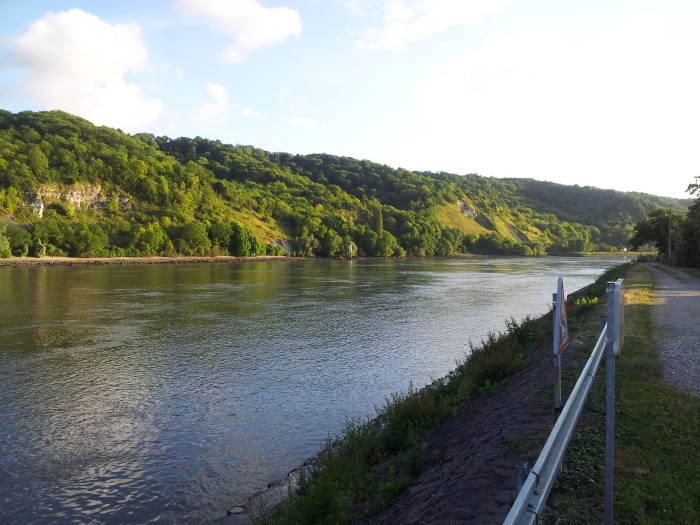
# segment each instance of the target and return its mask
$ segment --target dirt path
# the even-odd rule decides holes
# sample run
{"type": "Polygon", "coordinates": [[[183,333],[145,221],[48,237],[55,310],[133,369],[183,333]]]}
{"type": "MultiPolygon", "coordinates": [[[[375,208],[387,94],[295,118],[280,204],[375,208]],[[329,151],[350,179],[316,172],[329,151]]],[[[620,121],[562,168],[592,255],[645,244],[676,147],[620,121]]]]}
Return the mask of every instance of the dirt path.
{"type": "Polygon", "coordinates": [[[664,376],[667,381],[700,397],[700,279],[691,276],[679,270],[665,266],[651,265],[650,268],[654,275],[655,281],[653,316],[657,334],[657,342],[662,351],[662,357],[665,367],[664,376]]]}
{"type": "Polygon", "coordinates": [[[538,451],[554,418],[551,402],[540,393],[552,380],[550,354],[543,349],[537,359],[529,367],[504,381],[495,395],[476,398],[465,406],[459,413],[428,436],[424,470],[417,483],[402,494],[392,507],[369,521],[370,525],[421,524],[501,524],[513,500],[515,480],[515,467],[521,456],[523,443],[538,451]]]}

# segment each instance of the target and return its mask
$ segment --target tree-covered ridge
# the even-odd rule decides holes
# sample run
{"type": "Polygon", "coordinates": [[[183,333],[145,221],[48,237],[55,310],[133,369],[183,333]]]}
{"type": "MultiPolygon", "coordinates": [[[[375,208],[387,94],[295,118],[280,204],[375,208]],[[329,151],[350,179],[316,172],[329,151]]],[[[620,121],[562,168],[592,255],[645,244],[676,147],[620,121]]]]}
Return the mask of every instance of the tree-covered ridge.
{"type": "MultiPolygon", "coordinates": [[[[459,252],[514,254],[537,254],[621,248],[635,223],[661,202],[657,197],[559,185],[521,179],[498,179],[469,175],[412,172],[346,157],[273,153],[247,146],[235,146],[198,137],[173,139],[145,134],[130,135],[57,111],[12,113],[0,110],[0,254],[64,254],[79,256],[175,254],[192,255],[217,254],[247,255],[288,253],[309,256],[344,256],[352,246],[359,256],[450,255],[459,252]],[[603,193],[611,207],[599,206],[603,193]]],[[[680,201],[671,200],[668,204],[679,207],[680,201]]]]}
{"type": "Polygon", "coordinates": [[[685,214],[675,213],[672,208],[658,208],[648,214],[646,218],[635,225],[633,235],[630,240],[631,246],[636,247],[646,244],[651,244],[655,245],[660,254],[664,255],[667,262],[694,267],[700,267],[700,177],[696,177],[695,182],[690,184],[687,189],[689,194],[696,197],[685,214]]]}

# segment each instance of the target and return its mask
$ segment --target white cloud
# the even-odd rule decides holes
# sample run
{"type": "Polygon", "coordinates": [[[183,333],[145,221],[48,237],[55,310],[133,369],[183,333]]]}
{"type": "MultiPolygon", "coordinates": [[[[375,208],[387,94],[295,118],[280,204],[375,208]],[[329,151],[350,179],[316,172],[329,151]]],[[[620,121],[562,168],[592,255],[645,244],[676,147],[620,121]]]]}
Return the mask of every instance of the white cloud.
{"type": "Polygon", "coordinates": [[[243,115],[256,120],[262,120],[263,116],[258,112],[251,109],[247,107],[244,107],[240,109],[240,111],[243,115]]]}
{"type": "MultiPolygon", "coordinates": [[[[488,15],[501,11],[505,6],[508,0],[382,0],[383,8],[382,25],[367,28],[358,43],[362,47],[379,50],[393,50],[402,48],[407,43],[420,40],[451,28],[476,22],[488,15]]],[[[347,4],[350,9],[356,12],[361,9],[358,0],[347,4]]]]}
{"type": "Polygon", "coordinates": [[[224,58],[231,61],[242,61],[252,51],[282,42],[292,36],[301,35],[302,27],[299,11],[285,7],[265,7],[259,4],[257,0],[177,0],[176,6],[185,14],[200,19],[221,33],[234,39],[224,52],[224,58]]]}
{"type": "Polygon", "coordinates": [[[345,0],[344,3],[346,8],[355,14],[363,15],[367,13],[367,0],[345,0]]]}
{"type": "Polygon", "coordinates": [[[227,117],[230,110],[228,91],[223,85],[211,82],[206,82],[204,87],[212,100],[199,107],[197,114],[197,121],[204,124],[213,124],[222,120],[227,117]]]}
{"type": "Polygon", "coordinates": [[[212,82],[206,82],[204,86],[210,98],[210,101],[200,106],[196,115],[196,122],[200,124],[211,125],[219,123],[230,118],[233,113],[239,114],[255,120],[262,120],[263,116],[258,112],[248,107],[244,107],[238,104],[232,104],[230,101],[229,93],[226,87],[220,84],[212,82]]]}
{"type": "Polygon", "coordinates": [[[427,131],[414,143],[406,141],[396,146],[405,163],[416,169],[443,169],[460,172],[476,171],[486,175],[527,177],[680,196],[698,169],[697,145],[700,141],[700,71],[695,66],[700,39],[692,21],[668,16],[663,11],[626,17],[579,33],[524,33],[495,37],[456,59],[442,63],[430,80],[418,89],[414,117],[415,128],[427,131]]]}
{"type": "Polygon", "coordinates": [[[310,129],[316,127],[319,123],[315,119],[302,117],[295,117],[289,118],[286,121],[289,126],[305,129],[310,129]]]}
{"type": "Polygon", "coordinates": [[[305,97],[301,96],[297,96],[285,88],[279,88],[278,93],[279,99],[283,106],[285,110],[291,112],[295,112],[301,109],[306,105],[306,101],[305,97]]]}
{"type": "Polygon", "coordinates": [[[148,63],[148,53],[142,40],[140,28],[135,25],[110,24],[91,14],[79,9],[57,12],[48,12],[28,26],[24,33],[9,41],[9,57],[11,66],[25,71],[26,77],[22,87],[29,97],[46,109],[60,109],[77,114],[98,124],[114,126],[129,131],[141,131],[154,122],[165,106],[160,100],[146,96],[139,86],[124,79],[127,73],[143,71],[148,63]]]}

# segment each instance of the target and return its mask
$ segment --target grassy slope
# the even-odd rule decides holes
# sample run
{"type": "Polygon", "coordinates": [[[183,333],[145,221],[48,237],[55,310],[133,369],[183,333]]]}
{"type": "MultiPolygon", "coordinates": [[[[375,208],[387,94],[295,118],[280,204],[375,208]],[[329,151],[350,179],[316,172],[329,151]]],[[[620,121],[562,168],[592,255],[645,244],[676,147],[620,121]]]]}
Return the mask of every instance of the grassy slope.
{"type": "Polygon", "coordinates": [[[477,223],[474,218],[465,215],[459,211],[457,203],[451,202],[436,207],[435,214],[436,219],[442,224],[449,227],[458,229],[464,234],[478,233],[481,234],[490,233],[487,229],[477,223]]]}
{"type": "MultiPolygon", "coordinates": [[[[494,225],[494,230],[490,230],[479,224],[473,217],[467,216],[459,211],[457,203],[451,202],[436,207],[434,216],[442,225],[458,229],[464,234],[487,234],[494,231],[504,237],[517,242],[524,242],[537,239],[537,235],[531,235],[531,239],[507,221],[507,219],[499,215],[493,214],[486,214],[489,220],[494,225]]],[[[481,210],[479,213],[485,214],[481,210]]]]}
{"type": "Polygon", "coordinates": [[[231,218],[238,221],[243,224],[247,225],[251,229],[258,239],[267,244],[271,244],[280,239],[284,239],[288,236],[280,225],[273,218],[263,216],[249,209],[241,208],[231,213],[231,218]]]}
{"type": "Polygon", "coordinates": [[[508,238],[517,242],[527,242],[528,238],[524,235],[516,228],[512,225],[507,222],[502,216],[496,216],[492,216],[492,221],[494,224],[498,233],[504,237],[508,238]]]}
{"type": "MultiPolygon", "coordinates": [[[[615,522],[623,524],[681,524],[700,523],[700,400],[662,382],[662,366],[654,337],[651,315],[653,282],[650,272],[642,265],[636,265],[626,276],[626,341],[617,368],[617,416],[615,522]]],[[[565,459],[564,471],[552,494],[549,516],[546,522],[564,524],[596,523],[601,521],[603,502],[604,395],[603,373],[602,369],[584,414],[565,459]]],[[[573,371],[568,378],[570,384],[576,377],[573,371]]]]}

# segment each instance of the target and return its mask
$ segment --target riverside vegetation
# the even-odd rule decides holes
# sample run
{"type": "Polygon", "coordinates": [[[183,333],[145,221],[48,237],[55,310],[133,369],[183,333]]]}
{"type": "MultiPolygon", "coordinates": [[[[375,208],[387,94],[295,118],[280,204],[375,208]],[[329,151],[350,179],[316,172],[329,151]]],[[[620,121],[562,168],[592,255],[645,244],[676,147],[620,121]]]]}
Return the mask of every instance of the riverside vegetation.
{"type": "MultiPolygon", "coordinates": [[[[348,421],[340,437],[330,439],[318,455],[311,471],[301,479],[298,492],[280,508],[270,513],[262,513],[256,520],[261,525],[350,523],[376,514],[391,505],[401,492],[416,481],[423,468],[424,435],[450,417],[473,396],[490,395],[498,388],[498,383],[516,371],[526,366],[547,343],[551,329],[551,313],[538,318],[527,318],[520,322],[509,321],[505,332],[498,335],[491,334],[479,347],[472,347],[462,363],[445,378],[437,380],[421,389],[410,387],[406,393],[393,395],[378,411],[376,418],[366,421],[348,421]]],[[[570,314],[571,328],[578,329],[578,320],[596,308],[604,292],[607,281],[619,278],[629,265],[621,265],[606,272],[576,299],[577,309],[570,314]]]]}
{"type": "Polygon", "coordinates": [[[522,179],[497,179],[478,176],[409,171],[345,157],[272,153],[249,146],[235,146],[201,138],[167,138],[143,133],[132,135],[94,124],[60,111],[12,113],[0,110],[0,256],[63,255],[75,256],[216,255],[244,256],[270,254],[337,257],[347,255],[351,245],[359,256],[421,256],[463,253],[534,255],[589,251],[616,251],[626,245],[634,224],[661,205],[682,212],[690,201],[522,179]]]}

